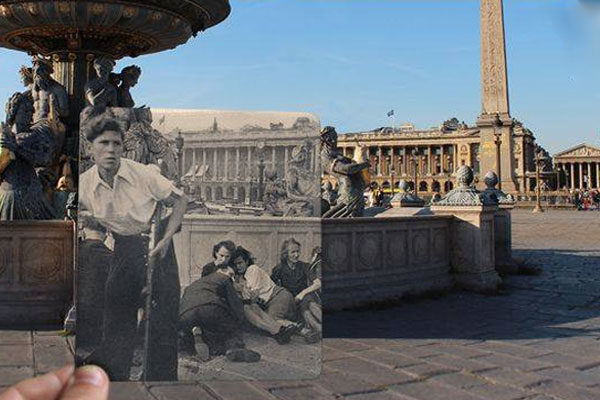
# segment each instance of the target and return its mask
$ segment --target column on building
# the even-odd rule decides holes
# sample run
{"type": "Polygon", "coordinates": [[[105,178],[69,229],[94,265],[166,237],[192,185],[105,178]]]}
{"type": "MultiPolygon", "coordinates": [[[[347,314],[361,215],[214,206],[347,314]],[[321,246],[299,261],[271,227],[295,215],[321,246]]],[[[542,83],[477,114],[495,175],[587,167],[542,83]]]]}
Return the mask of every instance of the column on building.
{"type": "Polygon", "coordinates": [[[224,149],[224,175],[225,179],[223,180],[228,181],[229,179],[229,150],[226,146],[224,149]]]}
{"type": "Polygon", "coordinates": [[[383,156],[382,147],[380,146],[377,147],[378,161],[378,174],[379,176],[383,175],[383,156]]]}
{"type": "Polygon", "coordinates": [[[277,147],[273,146],[271,148],[271,165],[273,170],[276,170],[276,148],[277,147]]]}
{"type": "Polygon", "coordinates": [[[396,148],[393,146],[391,146],[390,149],[391,153],[390,156],[390,166],[389,171],[390,169],[390,174],[391,176],[391,172],[394,171],[394,174],[397,174],[396,167],[396,157],[395,152],[396,148]]]}
{"type": "MultiPolygon", "coordinates": [[[[249,146],[247,149],[247,166],[245,176],[246,178],[250,178],[252,175],[252,170],[251,159],[252,155],[251,150],[252,148],[249,146]]],[[[248,193],[247,196],[249,195],[248,193]]]]}
{"type": "Polygon", "coordinates": [[[587,184],[589,190],[592,186],[593,186],[591,170],[591,162],[587,162],[585,163],[587,166],[587,184]]]}
{"type": "MultiPolygon", "coordinates": [[[[195,167],[197,164],[197,149],[192,149],[192,165],[195,167]]],[[[183,171],[183,174],[187,173],[187,171],[183,171]]]]}
{"type": "Polygon", "coordinates": [[[600,189],[600,162],[596,161],[596,189],[600,189]]]}
{"type": "Polygon", "coordinates": [[[288,176],[287,175],[289,160],[289,148],[288,146],[284,146],[284,176],[288,176]]]}
{"type": "Polygon", "coordinates": [[[445,174],[445,158],[444,145],[443,145],[441,146],[440,147],[440,172],[442,175],[445,174]]]}
{"type": "Polygon", "coordinates": [[[433,148],[430,144],[428,147],[428,156],[427,154],[428,160],[428,164],[427,162],[428,168],[428,172],[430,175],[434,175],[435,171],[435,162],[436,164],[433,148]]]}
{"type": "MultiPolygon", "coordinates": [[[[236,153],[235,172],[235,180],[238,181],[240,177],[240,148],[238,147],[236,147],[236,153]]],[[[236,197],[237,199],[237,194],[236,197]]]]}
{"type": "Polygon", "coordinates": [[[571,183],[570,185],[570,189],[575,189],[575,171],[574,164],[572,161],[570,164],[570,179],[571,183]]]}
{"type": "Polygon", "coordinates": [[[218,178],[219,174],[218,173],[218,163],[217,165],[218,148],[216,147],[212,149],[213,151],[213,179],[214,179],[218,178]]]}
{"type": "Polygon", "coordinates": [[[579,188],[582,189],[583,189],[583,176],[584,178],[583,171],[583,163],[578,163],[579,173],[579,188]]]}
{"type": "MultiPolygon", "coordinates": [[[[206,150],[204,147],[202,150],[202,162],[203,168],[205,168],[207,159],[206,150]]],[[[203,176],[202,180],[206,180],[206,178],[207,177],[203,176]]]]}
{"type": "Polygon", "coordinates": [[[411,175],[410,174],[408,165],[409,161],[409,153],[407,145],[402,147],[403,157],[403,173],[407,176],[411,175]]]}

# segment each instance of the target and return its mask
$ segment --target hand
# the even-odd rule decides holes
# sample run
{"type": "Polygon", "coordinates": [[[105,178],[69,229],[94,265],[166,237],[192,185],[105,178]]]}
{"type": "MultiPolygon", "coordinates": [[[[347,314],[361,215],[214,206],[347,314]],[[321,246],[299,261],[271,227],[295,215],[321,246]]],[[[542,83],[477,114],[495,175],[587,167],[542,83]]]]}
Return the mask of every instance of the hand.
{"type": "Polygon", "coordinates": [[[154,257],[158,256],[160,260],[161,259],[165,257],[169,248],[170,242],[171,242],[171,238],[169,237],[165,237],[157,243],[155,247],[150,252],[149,257],[154,257]]]}
{"type": "Polygon", "coordinates": [[[299,293],[295,298],[296,303],[297,302],[301,302],[304,298],[306,296],[302,293],[299,293]]]}
{"type": "Polygon", "coordinates": [[[95,400],[107,400],[109,391],[109,379],[103,370],[94,366],[86,366],[76,370],[70,365],[36,378],[28,379],[8,388],[7,390],[0,394],[0,400],[74,400],[78,399],[95,400]]]}

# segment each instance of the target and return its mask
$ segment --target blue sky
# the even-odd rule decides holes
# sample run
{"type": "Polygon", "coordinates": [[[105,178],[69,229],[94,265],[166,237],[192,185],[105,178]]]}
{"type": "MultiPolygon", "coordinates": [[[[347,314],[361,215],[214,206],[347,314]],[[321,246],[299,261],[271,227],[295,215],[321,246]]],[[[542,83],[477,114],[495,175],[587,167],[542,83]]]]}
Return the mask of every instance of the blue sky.
{"type": "MultiPolygon", "coordinates": [[[[391,109],[395,110],[397,124],[410,121],[420,128],[435,126],[453,116],[472,124],[480,112],[479,27],[479,2],[472,0],[334,0],[232,0],[232,13],[226,21],[173,51],[119,61],[118,68],[135,62],[143,68],[142,78],[133,93],[137,103],[159,108],[194,108],[314,112],[324,125],[336,125],[339,132],[366,130],[392,124],[385,114],[391,109]]],[[[582,13],[577,0],[505,0],[511,113],[534,131],[540,143],[553,153],[583,141],[600,146],[600,31],[593,12],[582,13]]],[[[28,60],[24,54],[0,49],[1,98],[5,99],[19,88],[17,68],[28,60]]]]}

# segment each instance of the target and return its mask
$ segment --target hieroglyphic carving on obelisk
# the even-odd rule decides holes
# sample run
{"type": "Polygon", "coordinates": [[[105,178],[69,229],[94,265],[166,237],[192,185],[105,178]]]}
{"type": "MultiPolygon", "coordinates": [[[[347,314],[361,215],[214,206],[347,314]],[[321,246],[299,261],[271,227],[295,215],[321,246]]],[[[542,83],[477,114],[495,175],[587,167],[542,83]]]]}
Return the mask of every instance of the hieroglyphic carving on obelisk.
{"type": "Polygon", "coordinates": [[[503,0],[481,0],[481,46],[482,112],[478,119],[477,124],[480,129],[479,172],[482,177],[489,171],[494,171],[500,178],[502,189],[508,192],[516,192],[515,163],[513,156],[513,132],[514,120],[510,117],[507,68],[503,6],[503,0]],[[497,136],[501,139],[500,152],[500,165],[498,165],[498,149],[496,143],[497,136]]]}
{"type": "Polygon", "coordinates": [[[482,91],[482,114],[498,114],[506,116],[510,114],[509,105],[507,67],[505,41],[504,19],[503,10],[503,0],[481,0],[481,57],[482,91]]]}

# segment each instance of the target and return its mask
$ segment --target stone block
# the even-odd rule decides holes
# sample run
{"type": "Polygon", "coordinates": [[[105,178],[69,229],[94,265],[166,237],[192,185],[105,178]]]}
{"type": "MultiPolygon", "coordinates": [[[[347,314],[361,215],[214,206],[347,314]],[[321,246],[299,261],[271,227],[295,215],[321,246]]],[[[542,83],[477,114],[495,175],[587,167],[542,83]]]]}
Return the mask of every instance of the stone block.
{"type": "Polygon", "coordinates": [[[457,285],[469,290],[484,292],[495,291],[501,282],[495,268],[494,216],[497,207],[488,205],[448,206],[433,205],[431,208],[435,215],[454,215],[451,231],[451,255],[453,275],[457,285]]]}

